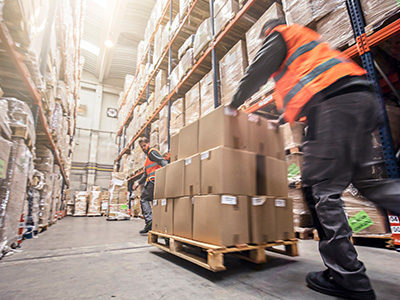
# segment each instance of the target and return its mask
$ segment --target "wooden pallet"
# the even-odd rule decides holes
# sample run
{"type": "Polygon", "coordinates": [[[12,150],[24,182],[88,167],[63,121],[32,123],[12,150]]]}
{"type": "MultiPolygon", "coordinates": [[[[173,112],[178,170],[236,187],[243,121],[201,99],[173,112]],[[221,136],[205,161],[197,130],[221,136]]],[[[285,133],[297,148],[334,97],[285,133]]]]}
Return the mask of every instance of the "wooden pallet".
{"type": "Polygon", "coordinates": [[[41,233],[47,230],[48,229],[48,225],[39,225],[38,229],[38,233],[41,233]]]}
{"type": "Polygon", "coordinates": [[[229,254],[233,254],[240,258],[259,264],[264,263],[267,261],[265,250],[291,256],[298,256],[297,239],[283,240],[276,241],[264,244],[256,245],[246,244],[229,247],[219,246],[200,242],[185,238],[152,231],[150,231],[148,235],[148,243],[157,247],[165,251],[187,260],[204,268],[214,272],[226,270],[226,266],[224,264],[224,255],[229,254]],[[189,248],[196,248],[202,252],[206,252],[206,257],[204,257],[185,251],[189,248]],[[285,250],[273,248],[277,246],[284,246],[285,250]],[[165,240],[164,245],[158,238],[165,240]]]}
{"type": "Polygon", "coordinates": [[[383,248],[395,249],[394,242],[392,235],[390,233],[388,234],[367,234],[363,235],[359,234],[354,234],[352,237],[352,241],[354,245],[358,245],[383,248]]]}
{"type": "Polygon", "coordinates": [[[304,240],[314,239],[314,228],[306,227],[295,227],[295,232],[296,238],[298,238],[304,240]]]}
{"type": "Polygon", "coordinates": [[[103,215],[99,214],[87,214],[87,217],[100,217],[103,215]]]}
{"type": "Polygon", "coordinates": [[[292,154],[298,153],[302,153],[300,149],[300,146],[296,146],[298,147],[293,147],[286,149],[285,150],[287,155],[292,154]]]}

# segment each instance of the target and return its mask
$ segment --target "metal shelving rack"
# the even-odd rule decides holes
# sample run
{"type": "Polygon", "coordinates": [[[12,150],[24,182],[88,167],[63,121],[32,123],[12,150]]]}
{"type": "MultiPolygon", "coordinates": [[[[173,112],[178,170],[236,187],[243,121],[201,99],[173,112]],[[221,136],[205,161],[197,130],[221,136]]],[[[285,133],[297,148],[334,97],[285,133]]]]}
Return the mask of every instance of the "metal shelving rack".
{"type": "Polygon", "coordinates": [[[66,174],[63,161],[61,159],[60,155],[50,131],[47,122],[44,111],[42,105],[42,97],[40,93],[32,79],[29,71],[25,64],[21,55],[17,52],[15,44],[5,23],[0,21],[0,38],[4,47],[7,52],[15,67],[17,72],[24,84],[27,90],[32,98],[45,135],[52,150],[56,161],[59,166],[66,185],[69,186],[69,180],[66,174]]]}
{"type": "MultiPolygon", "coordinates": [[[[195,73],[198,69],[208,63],[207,58],[211,55],[211,63],[214,74],[214,90],[218,88],[217,46],[227,37],[233,28],[240,22],[242,17],[254,6],[257,4],[267,3],[269,1],[261,0],[248,0],[241,8],[238,12],[222,31],[216,35],[212,36],[212,40],[201,56],[197,60],[187,74],[183,77],[175,88],[169,91],[168,96],[164,99],[159,107],[154,111],[152,115],[131,140],[121,150],[121,146],[120,142],[118,142],[120,151],[115,161],[118,164],[123,155],[144,132],[148,125],[157,117],[160,110],[176,96],[182,87],[187,87],[188,81],[195,73]]],[[[123,133],[123,128],[128,125],[131,119],[134,108],[139,104],[145,91],[156,74],[167,55],[169,53],[168,60],[171,60],[171,48],[180,35],[191,14],[196,11],[197,6],[201,3],[208,2],[210,9],[210,15],[213,15],[213,0],[208,1],[202,0],[194,0],[190,6],[183,19],[182,19],[178,29],[166,47],[147,80],[145,86],[139,94],[128,114],[124,122],[117,132],[117,137],[123,133]]],[[[218,97],[218,93],[214,93],[214,107],[218,106],[219,101],[218,97]]],[[[220,53],[226,54],[230,48],[223,50],[219,49],[220,53]]],[[[261,11],[256,10],[259,16],[261,15],[261,11]]],[[[230,47],[240,40],[238,38],[230,47]]],[[[123,98],[127,98],[125,94],[123,98]]],[[[164,18],[162,15],[160,19],[164,18]]],[[[214,25],[212,21],[211,25],[214,25]]],[[[172,0],[169,4],[171,5],[172,0]]]]}

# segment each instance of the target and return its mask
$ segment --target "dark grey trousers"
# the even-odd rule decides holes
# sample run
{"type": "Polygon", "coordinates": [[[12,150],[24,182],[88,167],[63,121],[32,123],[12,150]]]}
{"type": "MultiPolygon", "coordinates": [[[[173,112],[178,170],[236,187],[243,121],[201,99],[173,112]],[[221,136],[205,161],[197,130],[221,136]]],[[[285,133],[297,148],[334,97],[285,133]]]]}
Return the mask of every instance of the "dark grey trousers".
{"type": "Polygon", "coordinates": [[[320,237],[319,250],[324,263],[328,268],[335,281],[344,288],[356,291],[365,291],[371,289],[370,282],[366,274],[366,270],[362,262],[357,259],[357,253],[350,240],[352,233],[344,211],[341,195],[345,188],[351,183],[367,198],[383,208],[389,209],[396,213],[400,213],[400,179],[373,179],[371,175],[372,153],[372,133],[377,127],[379,118],[376,100],[371,92],[366,91],[344,94],[315,104],[307,115],[308,123],[308,128],[305,142],[303,146],[304,157],[303,174],[303,191],[320,237]]]}
{"type": "Polygon", "coordinates": [[[154,183],[150,181],[151,182],[146,183],[142,191],[140,203],[143,216],[146,223],[146,224],[152,221],[152,212],[151,203],[153,199],[154,187],[154,183]]]}

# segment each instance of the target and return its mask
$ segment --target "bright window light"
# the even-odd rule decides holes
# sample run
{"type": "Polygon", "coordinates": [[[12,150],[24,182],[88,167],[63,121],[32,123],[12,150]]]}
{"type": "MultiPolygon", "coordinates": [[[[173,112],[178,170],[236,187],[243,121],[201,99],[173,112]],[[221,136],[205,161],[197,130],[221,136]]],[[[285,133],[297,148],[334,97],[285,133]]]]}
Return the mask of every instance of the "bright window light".
{"type": "Polygon", "coordinates": [[[109,1],[107,0],[92,0],[92,2],[93,2],[100,6],[104,8],[107,8],[109,4],[109,1]]]}
{"type": "Polygon", "coordinates": [[[100,49],[100,48],[93,44],[85,40],[81,40],[81,48],[88,51],[97,56],[99,55],[100,49]]]}

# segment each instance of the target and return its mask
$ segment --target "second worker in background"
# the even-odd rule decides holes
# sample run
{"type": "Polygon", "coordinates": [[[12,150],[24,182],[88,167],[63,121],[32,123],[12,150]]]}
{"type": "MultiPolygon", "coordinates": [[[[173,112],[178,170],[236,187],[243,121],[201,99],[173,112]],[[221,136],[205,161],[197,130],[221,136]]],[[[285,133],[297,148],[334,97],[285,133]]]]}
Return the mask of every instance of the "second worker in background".
{"type": "Polygon", "coordinates": [[[140,231],[140,234],[145,234],[152,229],[152,210],[150,202],[153,200],[154,191],[155,173],[156,170],[167,165],[168,163],[157,149],[150,147],[149,140],[145,137],[139,138],[139,144],[144,153],[147,155],[144,168],[145,168],[144,173],[140,179],[136,181],[133,187],[133,190],[136,190],[139,185],[144,184],[140,202],[141,206],[142,213],[145,221],[145,225],[144,229],[140,231]]]}

